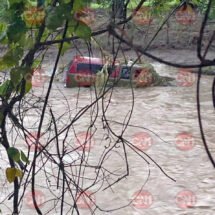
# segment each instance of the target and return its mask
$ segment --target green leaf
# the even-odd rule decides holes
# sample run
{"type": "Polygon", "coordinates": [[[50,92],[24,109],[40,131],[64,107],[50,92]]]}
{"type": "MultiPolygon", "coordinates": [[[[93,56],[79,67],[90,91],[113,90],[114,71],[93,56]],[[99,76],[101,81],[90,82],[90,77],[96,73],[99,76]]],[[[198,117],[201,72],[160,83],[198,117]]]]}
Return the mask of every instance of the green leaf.
{"type": "Polygon", "coordinates": [[[16,168],[16,171],[15,176],[21,178],[22,178],[23,174],[23,172],[19,169],[16,168]]]}
{"type": "Polygon", "coordinates": [[[17,68],[13,68],[10,73],[10,78],[15,88],[17,86],[29,71],[30,70],[29,67],[15,67],[17,68]]]}
{"type": "Polygon", "coordinates": [[[14,66],[18,63],[17,60],[16,58],[16,60],[12,58],[3,58],[1,59],[0,60],[0,70],[3,71],[9,69],[14,66]]]}
{"type": "Polygon", "coordinates": [[[6,95],[8,88],[9,90],[10,81],[11,80],[8,80],[4,82],[0,87],[0,96],[5,96],[5,93],[6,95]]]}
{"type": "Polygon", "coordinates": [[[11,5],[23,2],[23,0],[9,0],[10,5],[11,5]]]}
{"type": "Polygon", "coordinates": [[[89,0],[74,0],[73,5],[73,11],[78,11],[82,9],[87,6],[87,5],[89,2],[89,0]]]}
{"type": "Polygon", "coordinates": [[[11,48],[0,60],[0,70],[5,70],[10,68],[18,64],[20,59],[22,58],[23,54],[23,50],[22,48],[18,46],[15,46],[11,48]]]}
{"type": "MultiPolygon", "coordinates": [[[[32,88],[32,82],[31,84],[32,78],[32,73],[28,72],[30,73],[26,73],[24,76],[25,81],[25,85],[24,94],[27,94],[32,88]]],[[[20,84],[18,91],[21,92],[23,86],[21,85],[20,84]]]]}
{"type": "Polygon", "coordinates": [[[10,74],[10,78],[15,88],[20,82],[21,82],[22,78],[23,77],[21,72],[20,72],[19,68],[15,68],[11,70],[10,74]]]}
{"type": "Polygon", "coordinates": [[[6,175],[7,179],[9,182],[10,183],[14,182],[16,175],[16,169],[14,168],[7,168],[6,171],[6,175]]]}
{"type": "Polygon", "coordinates": [[[1,10],[0,17],[1,22],[8,25],[11,23],[12,23],[13,19],[13,12],[12,14],[13,11],[12,10],[8,10],[8,8],[3,8],[5,9],[1,10]]]}
{"type": "Polygon", "coordinates": [[[22,161],[28,164],[29,164],[29,160],[28,159],[24,153],[25,152],[21,151],[21,157],[22,161]]]}
{"type": "Polygon", "coordinates": [[[52,30],[56,30],[57,28],[62,26],[63,25],[63,21],[65,21],[61,18],[63,17],[58,17],[57,14],[56,9],[53,9],[53,11],[51,11],[48,15],[46,19],[46,25],[48,29],[52,30]]]}
{"type": "Polygon", "coordinates": [[[7,25],[3,23],[0,23],[0,41],[1,41],[6,37],[7,33],[7,25]]]}
{"type": "Polygon", "coordinates": [[[75,34],[81,38],[86,39],[84,40],[89,40],[91,37],[91,32],[92,34],[90,27],[85,24],[86,23],[79,22],[75,30],[75,34]]]}
{"type": "Polygon", "coordinates": [[[38,68],[40,65],[41,67],[42,61],[43,60],[38,58],[36,59],[35,59],[33,63],[32,68],[38,68]]]}
{"type": "Polygon", "coordinates": [[[15,162],[19,162],[20,160],[20,154],[19,150],[13,147],[10,147],[7,151],[9,157],[15,161],[15,162]]]}
{"type": "Polygon", "coordinates": [[[6,0],[1,0],[0,8],[0,12],[1,12],[7,8],[8,8],[8,1],[6,0]]]}
{"type": "Polygon", "coordinates": [[[35,39],[29,36],[30,35],[23,34],[18,43],[20,47],[22,47],[28,50],[29,49],[33,48],[35,43],[35,39]]]}
{"type": "Polygon", "coordinates": [[[63,0],[64,4],[65,2],[66,4],[71,2],[71,0],[63,0]]]}
{"type": "Polygon", "coordinates": [[[11,81],[9,80],[5,81],[0,87],[0,96],[9,97],[13,90],[13,86],[11,81]]]}
{"type": "Polygon", "coordinates": [[[46,25],[48,29],[52,30],[56,30],[58,27],[62,27],[63,24],[66,19],[71,19],[70,8],[70,6],[65,4],[64,4],[62,5],[61,5],[52,9],[48,14],[46,18],[46,25]]]}
{"type": "Polygon", "coordinates": [[[22,38],[23,34],[25,34],[27,29],[26,28],[25,22],[20,18],[17,18],[13,24],[10,24],[7,30],[7,35],[10,42],[20,42],[18,41],[22,38]]]}
{"type": "Polygon", "coordinates": [[[37,6],[37,0],[28,0],[29,4],[32,6],[37,6]]]}
{"type": "Polygon", "coordinates": [[[63,4],[61,3],[60,5],[54,8],[53,8],[49,11],[47,11],[46,24],[46,25],[48,29],[53,31],[57,29],[58,27],[62,27],[64,23],[65,20],[70,20],[72,19],[71,8],[71,4],[63,4]]]}
{"type": "Polygon", "coordinates": [[[10,183],[14,182],[15,178],[17,177],[21,178],[23,176],[23,172],[20,170],[16,168],[7,168],[6,171],[6,175],[7,179],[9,182],[10,183]]]}
{"type": "Polygon", "coordinates": [[[25,94],[27,94],[32,88],[32,83],[30,82],[26,82],[25,87],[25,94]]]}

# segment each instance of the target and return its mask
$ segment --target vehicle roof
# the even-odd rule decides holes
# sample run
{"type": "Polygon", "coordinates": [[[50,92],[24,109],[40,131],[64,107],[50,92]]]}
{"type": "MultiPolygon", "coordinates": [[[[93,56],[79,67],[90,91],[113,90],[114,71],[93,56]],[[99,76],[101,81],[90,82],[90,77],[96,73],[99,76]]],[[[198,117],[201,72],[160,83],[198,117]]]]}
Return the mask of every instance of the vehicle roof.
{"type": "Polygon", "coordinates": [[[74,60],[74,62],[79,63],[83,63],[98,64],[102,64],[100,65],[105,64],[103,63],[101,58],[90,57],[84,56],[75,56],[73,60],[74,60]]]}

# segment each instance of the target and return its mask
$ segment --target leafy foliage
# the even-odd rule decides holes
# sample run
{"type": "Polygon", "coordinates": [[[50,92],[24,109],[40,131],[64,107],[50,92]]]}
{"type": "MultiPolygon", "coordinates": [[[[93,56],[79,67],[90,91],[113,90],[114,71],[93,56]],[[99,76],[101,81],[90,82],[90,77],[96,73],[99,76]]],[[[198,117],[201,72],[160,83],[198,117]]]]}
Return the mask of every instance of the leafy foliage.
{"type": "MultiPolygon", "coordinates": [[[[40,30],[44,25],[45,27],[39,41],[44,42],[64,25],[67,20],[68,24],[68,32],[67,36],[77,35],[85,40],[89,40],[91,36],[91,30],[89,26],[75,18],[75,13],[88,5],[90,1],[86,0],[78,1],[80,0],[75,0],[72,6],[71,0],[62,0],[54,6],[51,1],[35,1],[13,0],[8,1],[4,0],[0,6],[0,44],[7,45],[8,49],[6,53],[0,58],[0,71],[10,71],[10,81],[9,79],[0,85],[0,94],[9,100],[11,93],[17,91],[17,87],[21,88],[21,84],[25,84],[26,93],[30,91],[31,87],[31,83],[29,83],[30,78],[26,81],[27,75],[32,76],[31,67],[36,59],[32,59],[31,62],[24,62],[22,61],[28,52],[33,49],[38,41],[35,40],[38,35],[40,30]],[[40,12],[44,11],[45,19],[36,16],[41,16],[40,12]],[[32,22],[32,26],[28,24],[32,22]],[[38,21],[34,21],[35,18],[38,21]],[[38,25],[33,25],[35,23],[38,25]]],[[[63,45],[63,52],[71,47],[70,42],[63,45]]]]}
{"type": "MultiPolygon", "coordinates": [[[[28,163],[29,163],[29,161],[24,152],[23,151],[19,151],[18,149],[14,147],[10,147],[7,151],[9,157],[14,161],[18,163],[22,160],[23,162],[28,163]]],[[[23,174],[23,173],[20,169],[13,167],[9,168],[7,168],[6,171],[6,176],[9,183],[15,182],[14,181],[16,177],[22,178],[23,174]]]]}
{"type": "Polygon", "coordinates": [[[23,162],[28,163],[29,163],[29,161],[24,152],[23,151],[19,151],[18,149],[14,147],[10,147],[7,151],[9,157],[16,162],[18,162],[22,160],[23,162]]]}

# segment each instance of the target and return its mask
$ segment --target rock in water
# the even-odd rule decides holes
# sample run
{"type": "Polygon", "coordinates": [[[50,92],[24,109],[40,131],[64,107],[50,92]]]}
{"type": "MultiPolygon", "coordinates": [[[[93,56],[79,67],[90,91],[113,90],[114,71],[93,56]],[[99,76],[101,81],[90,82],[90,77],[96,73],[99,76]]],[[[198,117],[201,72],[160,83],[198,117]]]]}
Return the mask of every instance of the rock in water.
{"type": "Polygon", "coordinates": [[[152,65],[147,63],[145,64],[138,65],[142,68],[141,69],[138,75],[137,74],[133,74],[133,79],[136,83],[136,87],[146,87],[154,85],[154,84],[158,78],[159,76],[152,65]]]}

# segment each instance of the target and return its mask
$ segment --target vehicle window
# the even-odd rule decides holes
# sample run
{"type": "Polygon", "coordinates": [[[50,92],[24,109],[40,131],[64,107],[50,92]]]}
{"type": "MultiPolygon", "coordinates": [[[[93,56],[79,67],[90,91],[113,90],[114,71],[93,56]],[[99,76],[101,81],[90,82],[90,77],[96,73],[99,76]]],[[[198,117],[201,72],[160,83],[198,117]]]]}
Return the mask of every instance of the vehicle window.
{"type": "Polygon", "coordinates": [[[94,73],[96,73],[102,69],[103,67],[103,65],[93,64],[92,64],[81,63],[77,64],[77,71],[90,71],[94,73]]]}
{"type": "Polygon", "coordinates": [[[121,78],[125,79],[129,79],[130,77],[130,68],[128,67],[124,67],[123,69],[122,67],[121,74],[121,78]]]}

